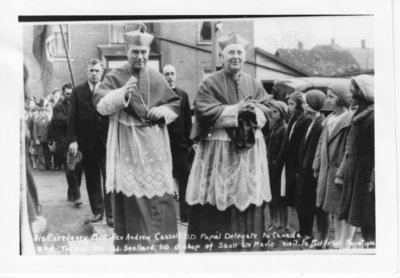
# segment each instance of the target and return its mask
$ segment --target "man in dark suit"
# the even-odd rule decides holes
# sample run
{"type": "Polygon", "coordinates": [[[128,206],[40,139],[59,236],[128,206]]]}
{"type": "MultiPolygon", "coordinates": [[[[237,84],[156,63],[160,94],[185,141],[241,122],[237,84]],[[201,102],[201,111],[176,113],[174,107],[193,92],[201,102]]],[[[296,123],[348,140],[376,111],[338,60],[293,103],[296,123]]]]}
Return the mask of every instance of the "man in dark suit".
{"type": "Polygon", "coordinates": [[[102,220],[105,208],[106,219],[107,225],[113,226],[110,195],[106,193],[104,186],[106,175],[106,147],[108,128],[108,116],[103,116],[99,114],[93,104],[92,98],[93,94],[100,82],[104,69],[100,60],[96,59],[91,59],[88,64],[88,81],[73,88],[72,92],[68,123],[68,138],[70,143],[69,150],[75,155],[79,149],[82,153],[82,165],[85,175],[89,200],[93,216],[90,220],[92,222],[98,222],[102,220]]]}
{"type": "Polygon", "coordinates": [[[181,222],[187,222],[188,214],[188,209],[189,207],[185,200],[186,190],[190,170],[189,155],[191,151],[191,146],[192,144],[189,138],[192,125],[190,106],[188,96],[186,92],[176,87],[176,69],[171,65],[166,65],[163,69],[164,76],[167,82],[174,92],[177,95],[181,98],[180,109],[180,113],[176,120],[168,125],[168,131],[170,139],[170,144],[173,162],[173,176],[177,183],[178,184],[179,192],[180,218],[181,222]]]}
{"type": "Polygon", "coordinates": [[[77,208],[82,204],[81,199],[80,188],[82,173],[82,169],[78,164],[74,170],[68,169],[67,162],[67,157],[69,150],[69,145],[67,133],[67,126],[72,90],[72,85],[68,83],[63,86],[62,89],[63,98],[59,100],[53,109],[53,116],[50,123],[49,136],[49,143],[51,146],[54,141],[56,148],[55,153],[55,157],[59,158],[60,162],[63,166],[68,184],[67,200],[73,202],[77,208]]]}

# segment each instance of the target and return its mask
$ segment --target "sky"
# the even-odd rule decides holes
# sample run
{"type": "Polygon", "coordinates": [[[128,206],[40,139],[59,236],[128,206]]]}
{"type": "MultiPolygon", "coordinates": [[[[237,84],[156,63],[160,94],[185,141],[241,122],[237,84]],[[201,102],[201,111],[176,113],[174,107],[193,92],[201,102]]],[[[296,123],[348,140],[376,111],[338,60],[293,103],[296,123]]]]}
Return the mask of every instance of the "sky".
{"type": "Polygon", "coordinates": [[[335,39],[335,43],[341,47],[352,48],[356,48],[361,47],[361,40],[366,39],[366,47],[370,48],[374,48],[374,16],[323,16],[321,17],[286,17],[258,19],[254,19],[255,37],[255,46],[260,47],[272,53],[278,48],[297,48],[300,40],[303,44],[305,49],[310,49],[316,45],[327,44],[331,44],[331,39],[335,39]]]}

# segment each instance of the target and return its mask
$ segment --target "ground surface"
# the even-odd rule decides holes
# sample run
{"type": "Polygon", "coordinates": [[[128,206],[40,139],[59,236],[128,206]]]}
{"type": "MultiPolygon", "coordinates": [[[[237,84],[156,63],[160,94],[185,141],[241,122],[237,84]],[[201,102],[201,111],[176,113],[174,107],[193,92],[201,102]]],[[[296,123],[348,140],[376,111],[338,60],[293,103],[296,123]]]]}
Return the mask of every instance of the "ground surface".
{"type": "MultiPolygon", "coordinates": [[[[113,254],[113,242],[112,238],[113,230],[106,225],[105,221],[93,224],[88,222],[91,213],[86,190],[85,180],[82,181],[81,190],[83,204],[79,209],[75,208],[73,204],[67,201],[67,185],[64,173],[63,171],[40,171],[34,170],[34,176],[37,184],[40,201],[43,207],[43,216],[48,220],[48,233],[45,238],[37,239],[36,244],[37,254],[46,255],[50,254],[54,255],[97,254],[113,254]]],[[[316,250],[302,242],[294,239],[294,232],[298,230],[297,217],[293,210],[289,216],[290,231],[273,230],[265,233],[271,246],[267,250],[275,251],[316,250]]],[[[187,224],[181,223],[178,219],[178,224],[180,252],[184,253],[185,237],[187,229],[187,224]]],[[[338,250],[343,253],[365,251],[358,248],[354,248],[350,250],[338,250]]],[[[269,222],[269,213],[267,207],[265,211],[267,225],[269,222]]],[[[360,239],[360,234],[358,230],[354,240],[358,242],[360,239]]],[[[329,238],[333,239],[334,232],[331,228],[329,238]]],[[[337,252],[337,250],[324,250],[324,252],[337,252]]],[[[370,249],[368,253],[374,253],[370,249]]]]}

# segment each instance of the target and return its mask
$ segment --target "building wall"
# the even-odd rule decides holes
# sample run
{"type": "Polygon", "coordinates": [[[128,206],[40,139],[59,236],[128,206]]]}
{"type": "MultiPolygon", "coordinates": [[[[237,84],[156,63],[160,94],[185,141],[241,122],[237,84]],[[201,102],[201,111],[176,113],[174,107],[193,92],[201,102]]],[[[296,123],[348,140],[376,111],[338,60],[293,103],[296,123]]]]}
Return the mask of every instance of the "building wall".
{"type": "MultiPolygon", "coordinates": [[[[199,21],[166,21],[154,23],[152,26],[154,32],[167,39],[184,43],[199,48],[206,49],[211,52],[206,52],[183,46],[173,43],[160,40],[156,40],[153,44],[153,51],[160,52],[161,56],[161,68],[166,64],[171,64],[176,67],[178,76],[177,81],[177,85],[188,92],[191,103],[194,99],[199,85],[204,78],[204,68],[210,68],[212,63],[211,44],[202,44],[198,42],[199,21]]],[[[76,86],[86,80],[87,61],[91,58],[96,58],[101,59],[101,54],[98,45],[109,45],[109,24],[69,24],[69,35],[71,64],[76,86]]],[[[44,96],[52,92],[43,92],[40,80],[40,69],[35,60],[32,53],[33,31],[33,26],[24,26],[24,59],[32,70],[31,79],[28,84],[35,96],[40,97],[44,96]]],[[[250,42],[245,59],[255,61],[254,42],[254,27],[252,21],[222,21],[223,27],[217,34],[218,37],[235,32],[239,33],[243,37],[250,42]]],[[[67,60],[63,58],[57,59],[54,63],[54,81],[52,85],[55,88],[61,89],[62,85],[71,81],[67,60]]],[[[245,64],[244,71],[254,76],[256,75],[256,70],[254,65],[245,64]]],[[[135,26],[128,24],[127,31],[133,30],[135,26]]]]}
{"type": "MultiPolygon", "coordinates": [[[[70,55],[72,59],[72,67],[74,75],[75,83],[77,85],[87,80],[87,63],[89,59],[94,58],[100,59],[100,53],[97,47],[97,45],[109,43],[109,24],[80,24],[78,25],[70,25],[71,54],[70,55]]],[[[65,59],[57,63],[57,70],[60,74],[59,79],[60,81],[65,80],[70,81],[67,62],[65,59]]]]}
{"type": "MultiPolygon", "coordinates": [[[[160,40],[161,56],[161,67],[167,64],[171,64],[176,67],[177,73],[177,86],[181,88],[187,92],[192,104],[199,86],[204,76],[204,69],[212,67],[212,53],[198,50],[177,44],[160,40]]],[[[181,21],[177,22],[164,22],[154,29],[159,32],[160,36],[167,39],[210,51],[212,50],[212,44],[198,43],[198,32],[201,21],[181,21]]],[[[248,49],[246,59],[254,61],[254,30],[252,21],[222,21],[223,25],[222,30],[216,33],[218,37],[235,32],[238,33],[251,43],[248,49]]],[[[243,70],[255,76],[255,67],[251,65],[246,64],[243,70]]]]}
{"type": "MultiPolygon", "coordinates": [[[[75,82],[75,86],[83,82],[87,79],[86,70],[87,72],[87,61],[91,58],[100,58],[100,54],[96,45],[103,44],[108,44],[109,40],[109,35],[108,24],[71,24],[69,27],[69,51],[72,70],[75,82]]],[[[23,33],[23,49],[24,61],[29,69],[30,77],[28,84],[30,90],[30,94],[39,98],[52,92],[54,90],[49,88],[50,92],[44,92],[41,82],[40,66],[38,64],[32,53],[33,37],[33,25],[24,26],[23,33]]],[[[55,89],[60,89],[66,83],[70,83],[71,79],[67,61],[67,58],[56,58],[53,64],[54,72],[54,78],[52,86],[55,89]]]]}

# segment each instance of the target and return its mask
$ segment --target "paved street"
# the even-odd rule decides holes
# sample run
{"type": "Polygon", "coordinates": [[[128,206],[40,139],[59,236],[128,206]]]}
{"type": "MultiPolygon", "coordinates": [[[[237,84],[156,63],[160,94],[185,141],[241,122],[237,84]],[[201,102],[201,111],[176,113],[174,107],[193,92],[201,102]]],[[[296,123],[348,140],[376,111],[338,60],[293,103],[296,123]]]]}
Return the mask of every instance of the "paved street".
{"type": "MultiPolygon", "coordinates": [[[[87,194],[85,179],[82,180],[81,190],[83,205],[79,208],[75,208],[73,203],[67,201],[67,183],[63,171],[43,171],[34,170],[34,174],[40,200],[43,207],[43,216],[48,220],[49,234],[48,241],[40,240],[43,246],[38,246],[37,251],[38,254],[98,254],[113,254],[113,242],[111,238],[113,230],[106,225],[104,218],[102,222],[96,223],[89,223],[88,219],[92,216],[88,199],[87,194]]],[[[187,224],[183,224],[178,221],[179,243],[183,250],[185,234],[186,234],[187,224]]],[[[176,207],[178,210],[178,203],[176,207]]]]}
{"type": "MultiPolygon", "coordinates": [[[[43,216],[47,219],[49,230],[45,238],[37,239],[41,244],[37,244],[37,253],[44,255],[52,254],[53,255],[73,255],[77,254],[86,255],[113,254],[113,243],[112,238],[113,230],[107,226],[104,219],[99,223],[89,223],[88,219],[92,216],[86,190],[85,180],[82,181],[81,190],[83,205],[79,208],[75,208],[73,204],[67,201],[67,183],[63,171],[42,171],[35,170],[34,174],[38,189],[40,201],[43,207],[43,216]]],[[[298,230],[297,222],[295,213],[291,213],[290,218],[290,231],[286,232],[270,231],[265,234],[268,238],[270,246],[268,250],[276,251],[312,250],[316,249],[293,240],[294,232],[298,230]]],[[[178,221],[178,225],[180,252],[184,253],[185,239],[187,228],[187,224],[183,224],[178,221]]],[[[359,246],[355,245],[351,250],[339,250],[342,253],[360,252],[361,251],[371,253],[371,249],[361,250],[359,246]]],[[[356,242],[360,242],[360,232],[358,231],[355,237],[356,242]]],[[[331,228],[329,239],[332,240],[334,235],[334,230],[331,228]]],[[[325,250],[324,252],[330,253],[338,250],[325,250]]],[[[268,209],[266,209],[266,219],[268,224],[268,209]]],[[[178,202],[176,202],[176,209],[179,209],[178,202]]],[[[314,231],[316,235],[316,229],[314,226],[314,231]]]]}

